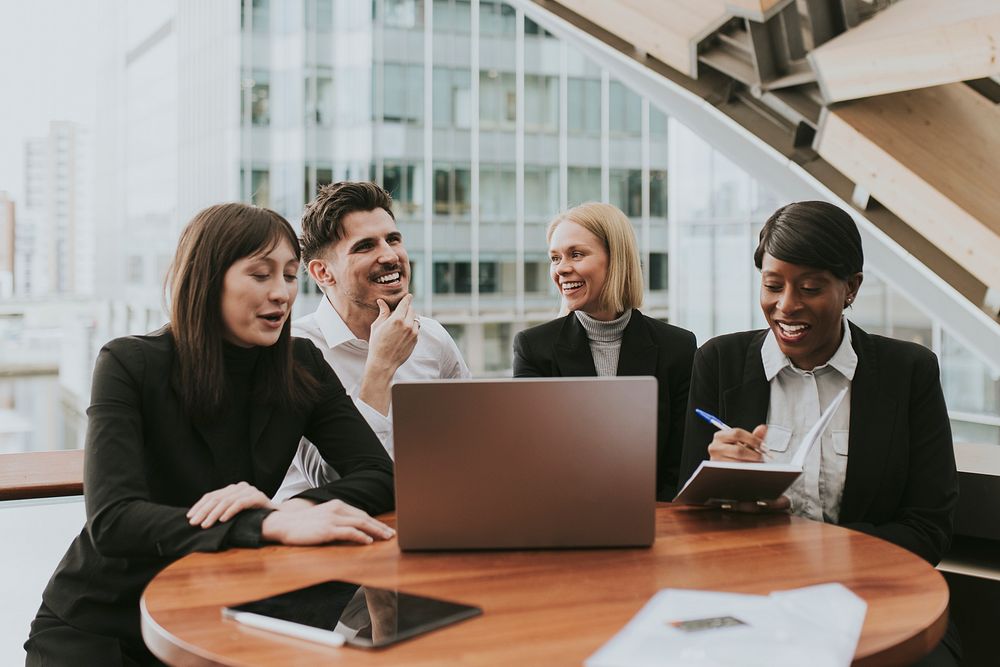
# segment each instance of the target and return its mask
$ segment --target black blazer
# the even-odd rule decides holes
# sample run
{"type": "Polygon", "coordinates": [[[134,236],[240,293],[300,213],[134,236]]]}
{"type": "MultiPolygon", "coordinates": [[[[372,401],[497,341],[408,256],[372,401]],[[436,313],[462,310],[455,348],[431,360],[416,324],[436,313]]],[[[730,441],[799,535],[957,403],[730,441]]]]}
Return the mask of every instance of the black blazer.
{"type": "MultiPolygon", "coordinates": [[[[949,547],[958,492],[958,484],[949,419],[940,383],[937,358],[924,346],[868,334],[851,323],[852,344],[859,361],[851,387],[848,463],[838,523],[886,539],[936,564],[949,547]]],[[[749,430],[767,421],[771,385],[765,379],[761,351],[767,330],[724,335],[708,341],[695,355],[680,480],[686,481],[706,456],[715,429],[694,416],[695,407],[718,415],[727,424],[749,430]]]]}
{"type": "MultiPolygon", "coordinates": [[[[206,529],[190,526],[184,514],[204,493],[241,480],[228,479],[225,462],[215,458],[223,453],[214,451],[213,425],[195,425],[183,410],[171,373],[176,352],[172,336],[162,331],[149,335],[115,339],[102,348],[96,363],[86,439],[84,482],[87,522],[58,567],[43,594],[43,603],[65,623],[84,631],[114,637],[142,648],[139,624],[139,597],[144,587],[159,570],[189,552],[221,550],[231,546],[260,546],[260,526],[268,510],[246,510],[230,521],[206,529]]],[[[312,402],[288,410],[251,399],[250,448],[253,484],[270,497],[279,488],[302,436],[308,437],[344,477],[326,486],[300,495],[320,501],[339,498],[374,515],[393,508],[393,470],[387,454],[316,347],[306,339],[292,339],[294,359],[316,377],[322,387],[312,402]]]]}
{"type": "MultiPolygon", "coordinates": [[[[696,348],[696,340],[693,333],[646,316],[635,309],[624,331],[617,371],[617,376],[654,376],[658,381],[657,500],[671,500],[674,494],[684,434],[684,418],[693,358],[696,348]]],[[[586,331],[575,315],[571,314],[518,333],[514,340],[513,377],[584,377],[597,375],[586,331]]]]}

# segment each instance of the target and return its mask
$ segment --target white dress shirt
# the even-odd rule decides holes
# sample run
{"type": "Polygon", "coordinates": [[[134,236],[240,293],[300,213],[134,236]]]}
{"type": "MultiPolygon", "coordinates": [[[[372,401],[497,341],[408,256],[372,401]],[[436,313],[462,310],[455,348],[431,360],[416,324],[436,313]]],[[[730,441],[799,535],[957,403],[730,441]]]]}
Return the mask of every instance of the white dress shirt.
{"type": "MultiPolygon", "coordinates": [[[[358,396],[368,354],[368,342],[355,337],[328,299],[324,298],[315,312],[292,322],[292,335],[307,338],[316,345],[344,385],[346,390],[391,457],[393,453],[391,409],[389,415],[384,415],[361,400],[358,396]]],[[[392,382],[444,378],[467,378],[470,373],[454,341],[441,324],[427,317],[420,317],[420,328],[416,344],[410,356],[395,372],[392,382]]],[[[283,483],[273,498],[280,502],[308,489],[322,485],[338,478],[336,471],[325,462],[317,449],[303,438],[283,483]]]]}
{"type": "Polygon", "coordinates": [[[843,336],[841,344],[828,362],[810,371],[798,370],[780,349],[772,330],[767,334],[761,352],[765,376],[770,384],[770,394],[765,441],[774,462],[787,462],[791,460],[804,436],[839,392],[846,387],[849,393],[834,415],[831,423],[805,461],[804,472],[785,494],[791,499],[794,514],[820,521],[837,523],[847,467],[850,418],[850,388],[859,359],[851,344],[850,328],[842,318],[843,336]]]}

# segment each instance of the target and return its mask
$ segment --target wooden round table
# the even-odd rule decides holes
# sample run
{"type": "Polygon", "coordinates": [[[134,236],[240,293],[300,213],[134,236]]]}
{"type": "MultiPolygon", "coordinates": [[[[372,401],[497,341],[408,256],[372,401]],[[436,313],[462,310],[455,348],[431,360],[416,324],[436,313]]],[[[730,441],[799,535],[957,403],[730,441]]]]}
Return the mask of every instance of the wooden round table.
{"type": "Polygon", "coordinates": [[[660,588],[684,588],[758,594],[828,582],[840,582],[869,603],[855,665],[905,665],[930,651],[942,637],[947,621],[948,589],[940,574],[920,558],[894,545],[848,529],[781,515],[766,516],[736,515],[707,509],[663,506],[657,508],[657,540],[651,549],[401,553],[394,540],[369,546],[278,547],[187,555],[165,569],[148,585],[141,602],[142,632],[148,647],[161,659],[173,665],[418,665],[579,664],[620,630],[660,588]],[[483,615],[380,650],[329,647],[252,629],[221,617],[220,608],[327,580],[341,579],[481,606],[483,615]]]}

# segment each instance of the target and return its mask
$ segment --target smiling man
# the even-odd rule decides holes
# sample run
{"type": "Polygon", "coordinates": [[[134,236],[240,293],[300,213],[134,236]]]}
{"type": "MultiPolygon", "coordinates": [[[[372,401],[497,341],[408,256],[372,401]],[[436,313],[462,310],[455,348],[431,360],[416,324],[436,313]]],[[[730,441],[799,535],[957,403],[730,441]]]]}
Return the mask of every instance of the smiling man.
{"type": "MultiPolygon", "coordinates": [[[[340,182],[322,187],[314,201],[307,205],[302,220],[302,255],[309,273],[325,296],[314,313],[293,321],[292,335],[312,339],[342,382],[358,408],[392,457],[393,453],[390,389],[393,381],[469,377],[469,371],[455,343],[441,324],[429,318],[416,316],[409,291],[410,267],[408,256],[392,212],[390,194],[371,182],[340,182]]],[[[326,464],[313,445],[304,439],[275,500],[281,500],[336,479],[338,474],[326,464]]]]}

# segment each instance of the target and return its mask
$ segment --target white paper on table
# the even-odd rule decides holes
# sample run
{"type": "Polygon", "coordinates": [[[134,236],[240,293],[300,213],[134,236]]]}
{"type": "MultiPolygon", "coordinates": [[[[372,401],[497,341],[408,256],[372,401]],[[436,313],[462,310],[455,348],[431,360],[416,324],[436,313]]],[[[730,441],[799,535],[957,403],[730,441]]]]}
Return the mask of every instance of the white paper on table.
{"type": "Polygon", "coordinates": [[[766,596],[677,589],[665,589],[657,593],[624,628],[585,662],[586,667],[633,667],[652,666],[719,667],[735,665],[750,667],[808,666],[813,667],[846,667],[852,662],[868,605],[841,584],[832,583],[778,592],[766,596]],[[687,632],[671,627],[672,622],[715,618],[734,617],[746,624],[687,632]]]}

